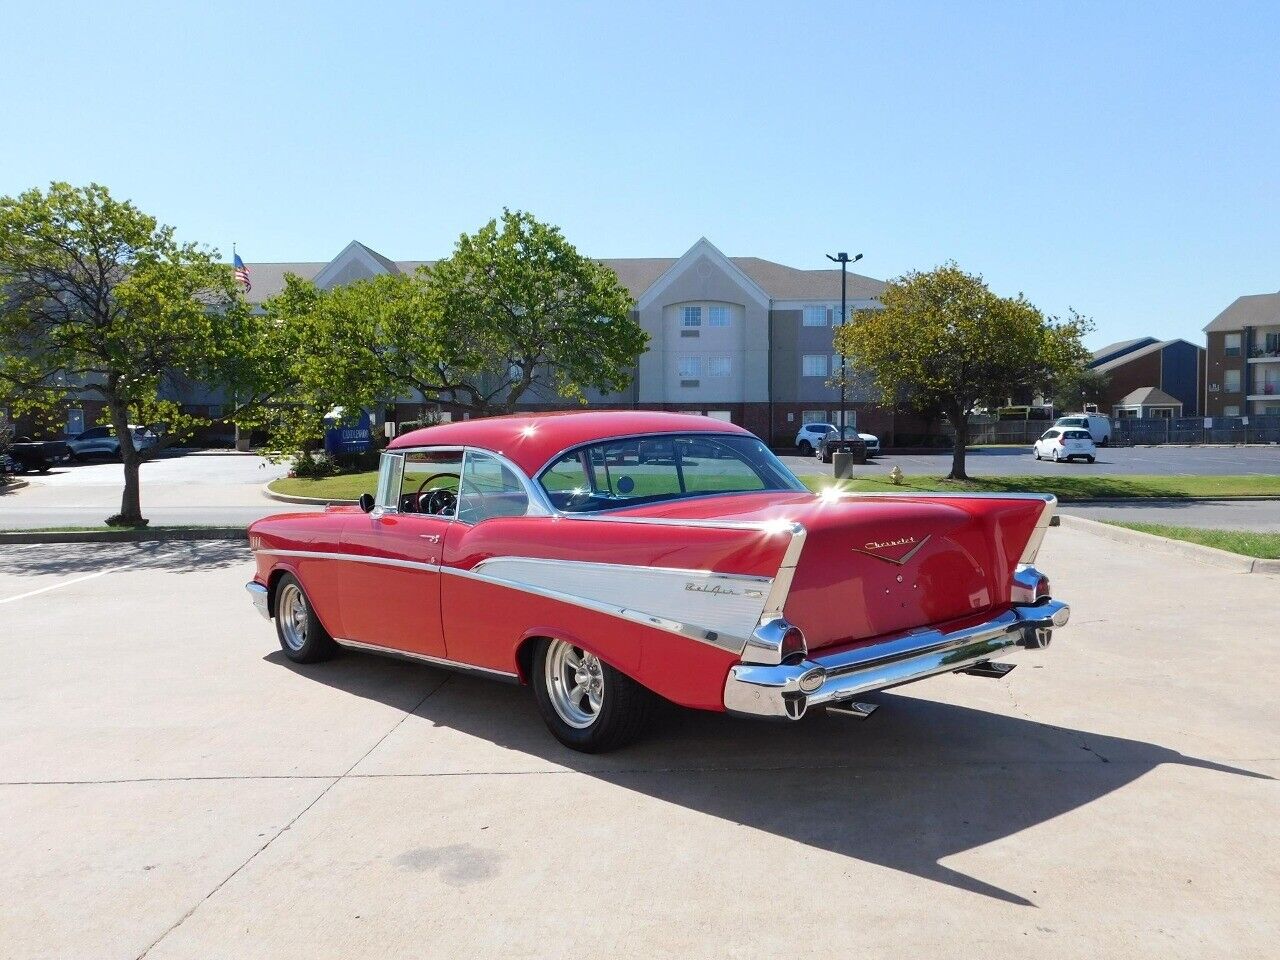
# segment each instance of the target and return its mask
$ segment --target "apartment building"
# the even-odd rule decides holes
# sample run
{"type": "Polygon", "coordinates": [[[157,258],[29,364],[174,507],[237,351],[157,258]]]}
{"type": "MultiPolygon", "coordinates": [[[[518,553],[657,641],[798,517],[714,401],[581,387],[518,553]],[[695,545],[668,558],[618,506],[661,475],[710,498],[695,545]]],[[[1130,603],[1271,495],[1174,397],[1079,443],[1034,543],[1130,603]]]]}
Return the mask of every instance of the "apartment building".
{"type": "Polygon", "coordinates": [[[1158,340],[1153,337],[1144,337],[1110,344],[1094,352],[1089,368],[1108,377],[1107,393],[1100,404],[1101,410],[1113,416],[1172,416],[1175,409],[1178,416],[1196,416],[1201,412],[1202,381],[1205,359],[1205,349],[1182,339],[1158,340]],[[1168,398],[1168,402],[1157,404],[1135,402],[1135,395],[1151,389],[1168,398]]]}
{"type": "MultiPolygon", "coordinates": [[[[600,261],[612,269],[634,300],[633,316],[649,335],[649,350],[641,357],[631,386],[624,393],[589,395],[590,406],[700,412],[740,424],[773,444],[791,443],[801,422],[832,421],[839,406],[839,390],[828,383],[841,362],[833,347],[834,328],[840,321],[841,276],[838,269],[801,269],[754,257],[728,257],[703,237],[680,257],[608,259],[600,261]]],[[[259,303],[283,289],[285,274],[294,273],[326,289],[383,273],[409,272],[430,261],[393,261],[354,241],[328,263],[248,263],[252,281],[251,302],[259,303]]],[[[880,405],[867,377],[850,376],[848,395],[851,418],[862,429],[887,435],[896,428],[919,429],[880,405]]],[[[876,306],[883,282],[850,272],[847,278],[848,312],[876,306]]],[[[558,409],[568,402],[546,391],[534,392],[520,406],[530,409],[558,409]]],[[[396,417],[406,420],[418,416],[423,405],[409,397],[396,404],[396,417]]],[[[443,413],[461,415],[444,404],[443,413]]]]}
{"type": "Polygon", "coordinates": [[[1235,416],[1280,415],[1280,293],[1240,296],[1206,326],[1207,354],[1204,402],[1205,416],[1235,416]]]}

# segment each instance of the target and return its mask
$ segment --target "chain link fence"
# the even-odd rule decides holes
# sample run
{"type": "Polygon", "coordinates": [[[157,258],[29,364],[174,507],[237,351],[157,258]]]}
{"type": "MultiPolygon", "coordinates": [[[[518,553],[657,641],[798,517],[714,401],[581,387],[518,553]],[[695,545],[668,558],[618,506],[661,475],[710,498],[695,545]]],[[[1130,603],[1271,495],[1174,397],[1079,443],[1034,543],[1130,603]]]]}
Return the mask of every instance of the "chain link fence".
{"type": "MultiPolygon", "coordinates": [[[[1118,446],[1172,444],[1207,444],[1280,443],[1280,415],[1243,417],[1125,418],[1112,420],[1112,444],[1118,446]]],[[[1008,420],[970,425],[971,444],[1031,444],[1053,424],[1050,420],[1008,420]]]]}

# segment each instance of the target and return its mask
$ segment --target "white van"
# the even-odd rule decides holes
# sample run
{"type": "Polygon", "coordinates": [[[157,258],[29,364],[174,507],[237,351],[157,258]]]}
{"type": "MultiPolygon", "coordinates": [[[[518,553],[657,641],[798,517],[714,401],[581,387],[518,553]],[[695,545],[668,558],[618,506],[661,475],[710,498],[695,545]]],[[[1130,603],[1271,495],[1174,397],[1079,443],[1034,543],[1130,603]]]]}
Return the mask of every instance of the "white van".
{"type": "Polygon", "coordinates": [[[1099,446],[1108,446],[1112,433],[1110,418],[1096,413],[1078,413],[1062,416],[1054,422],[1054,427],[1065,428],[1082,428],[1088,430],[1095,444],[1099,446]]]}

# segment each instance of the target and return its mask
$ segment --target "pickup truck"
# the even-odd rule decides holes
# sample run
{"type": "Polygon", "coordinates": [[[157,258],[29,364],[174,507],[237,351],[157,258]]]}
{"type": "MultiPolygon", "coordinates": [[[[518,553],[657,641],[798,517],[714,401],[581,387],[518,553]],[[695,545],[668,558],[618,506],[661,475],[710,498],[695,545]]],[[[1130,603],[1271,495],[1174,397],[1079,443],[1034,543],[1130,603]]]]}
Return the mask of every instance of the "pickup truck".
{"type": "Polygon", "coordinates": [[[61,440],[53,441],[34,441],[27,437],[19,437],[11,444],[8,454],[17,465],[19,472],[46,472],[54,465],[68,462],[72,459],[71,451],[67,444],[61,440]]]}

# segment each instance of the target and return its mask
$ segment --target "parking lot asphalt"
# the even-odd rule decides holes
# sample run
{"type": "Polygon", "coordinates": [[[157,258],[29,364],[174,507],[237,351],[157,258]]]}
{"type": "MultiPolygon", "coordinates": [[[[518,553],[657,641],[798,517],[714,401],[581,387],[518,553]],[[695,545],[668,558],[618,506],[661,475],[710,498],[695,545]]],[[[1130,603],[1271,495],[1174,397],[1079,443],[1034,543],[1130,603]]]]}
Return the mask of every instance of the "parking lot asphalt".
{"type": "Polygon", "coordinates": [[[0,547],[0,613],[5,651],[0,696],[0,954],[21,958],[560,957],[884,956],[937,957],[1272,957],[1280,932],[1275,896],[1280,882],[1280,698],[1275,697],[1280,651],[1266,625],[1280,622],[1277,578],[1232,573],[1056,527],[1038,561],[1075,614],[1048,650],[1017,655],[1018,669],[1002,681],[948,675],[874,697],[883,707],[867,722],[817,716],[797,725],[772,725],[668,708],[644,743],[597,758],[564,751],[542,727],[528,690],[359,653],[306,667],[289,664],[243,592],[252,564],[242,546],[221,543],[0,547]]]}
{"type": "MultiPolygon", "coordinates": [[[[1280,447],[1100,447],[1094,465],[1079,461],[1068,463],[1035,460],[1028,447],[985,447],[971,449],[967,454],[967,471],[974,476],[1041,475],[1056,476],[1063,473],[1090,475],[1213,475],[1280,474],[1280,447]]],[[[854,466],[857,473],[884,473],[897,464],[907,474],[944,475],[950,471],[952,453],[948,450],[935,453],[902,454],[887,452],[875,458],[865,466],[854,466]]],[[[830,475],[833,467],[813,457],[788,456],[781,457],[793,472],[830,475]]]]}

